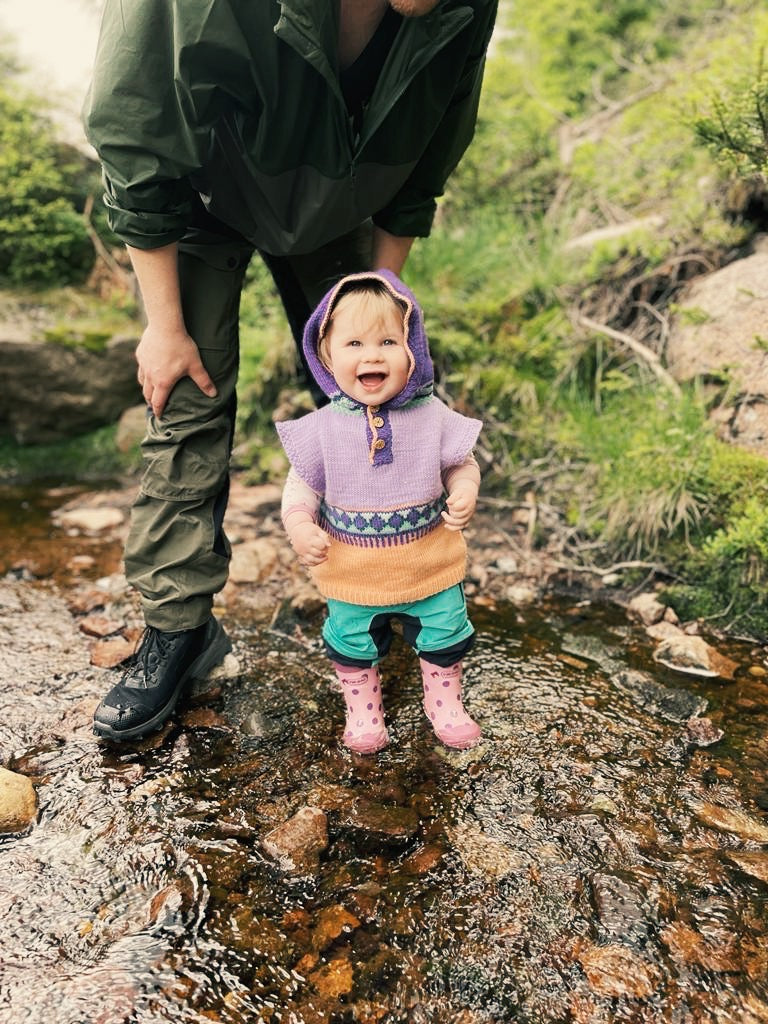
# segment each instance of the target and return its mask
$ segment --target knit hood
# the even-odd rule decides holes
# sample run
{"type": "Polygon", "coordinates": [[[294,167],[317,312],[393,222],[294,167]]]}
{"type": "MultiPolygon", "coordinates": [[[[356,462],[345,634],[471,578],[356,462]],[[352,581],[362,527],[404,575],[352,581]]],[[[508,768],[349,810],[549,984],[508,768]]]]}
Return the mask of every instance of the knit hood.
{"type": "Polygon", "coordinates": [[[388,270],[382,269],[374,271],[348,275],[335,284],[322,299],[306,324],[303,337],[303,347],[309,368],[321,389],[332,399],[346,399],[347,403],[353,401],[341,391],[333,376],[318,357],[318,347],[339,295],[351,281],[374,281],[382,283],[407,306],[404,321],[405,344],[410,357],[410,369],[407,382],[402,391],[381,406],[382,410],[402,407],[415,398],[428,397],[432,392],[434,372],[421,310],[413,294],[397,276],[388,270]]]}

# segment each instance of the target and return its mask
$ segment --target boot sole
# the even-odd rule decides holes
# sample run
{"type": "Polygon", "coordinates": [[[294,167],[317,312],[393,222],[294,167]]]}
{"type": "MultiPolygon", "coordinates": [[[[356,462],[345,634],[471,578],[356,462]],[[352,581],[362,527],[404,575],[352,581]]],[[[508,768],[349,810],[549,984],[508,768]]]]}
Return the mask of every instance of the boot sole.
{"type": "Polygon", "coordinates": [[[185,687],[194,679],[202,678],[223,661],[225,657],[232,649],[232,643],[217,619],[211,618],[213,635],[203,651],[180,678],[166,705],[145,723],[126,730],[115,730],[110,726],[94,721],[93,730],[97,736],[116,742],[139,739],[161,728],[174,709],[185,687]]]}

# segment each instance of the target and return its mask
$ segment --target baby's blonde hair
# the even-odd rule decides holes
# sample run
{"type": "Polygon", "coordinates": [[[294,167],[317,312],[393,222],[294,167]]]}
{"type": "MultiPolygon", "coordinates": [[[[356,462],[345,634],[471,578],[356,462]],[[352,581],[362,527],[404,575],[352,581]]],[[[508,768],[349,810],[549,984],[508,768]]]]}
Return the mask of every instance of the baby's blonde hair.
{"type": "Polygon", "coordinates": [[[329,334],[336,314],[354,301],[360,302],[361,308],[372,318],[388,309],[396,308],[404,319],[408,309],[406,302],[394,294],[384,283],[377,280],[364,279],[350,281],[340,289],[318,342],[317,355],[324,367],[330,371],[329,346],[329,334]]]}

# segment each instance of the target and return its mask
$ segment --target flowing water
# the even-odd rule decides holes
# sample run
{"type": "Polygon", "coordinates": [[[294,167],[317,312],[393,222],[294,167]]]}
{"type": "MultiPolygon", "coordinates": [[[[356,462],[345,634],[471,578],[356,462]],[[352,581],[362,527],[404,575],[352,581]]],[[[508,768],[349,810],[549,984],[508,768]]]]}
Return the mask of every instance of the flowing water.
{"type": "MultiPolygon", "coordinates": [[[[88,730],[89,713],[111,674],[88,666],[2,682],[0,761],[33,779],[40,803],[38,821],[26,834],[0,838],[0,1019],[6,1024],[98,1024],[220,1021],[241,1024],[529,1022],[533,1024],[640,1022],[759,1022],[768,1020],[768,808],[765,651],[734,640],[725,650],[740,666],[729,684],[679,676],[653,665],[649,640],[618,611],[562,600],[522,612],[510,606],[473,608],[479,638],[467,670],[467,705],[484,726],[485,741],[471,752],[452,752],[435,743],[421,711],[414,656],[396,643],[383,675],[393,744],[377,757],[352,756],[338,745],[341,699],[332,689],[316,621],[297,620],[285,608],[271,621],[234,607],[225,614],[240,670],[159,734],[134,748],[99,745],[88,730]],[[721,742],[701,749],[689,721],[706,716],[725,733],[721,742]],[[293,829],[293,853],[271,839],[293,829]]],[[[12,563],[31,550],[37,563],[69,557],[65,540],[47,527],[47,512],[30,498],[24,523],[5,517],[12,563]]],[[[51,601],[50,618],[61,614],[54,586],[34,600],[51,601]]]]}

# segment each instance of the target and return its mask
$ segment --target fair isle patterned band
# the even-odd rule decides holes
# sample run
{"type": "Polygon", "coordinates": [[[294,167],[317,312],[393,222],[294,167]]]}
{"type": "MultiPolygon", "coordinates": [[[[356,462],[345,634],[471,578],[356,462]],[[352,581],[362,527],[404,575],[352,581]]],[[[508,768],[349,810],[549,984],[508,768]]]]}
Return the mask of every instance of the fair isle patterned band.
{"type": "Polygon", "coordinates": [[[425,535],[441,523],[440,513],[444,506],[443,496],[430,503],[381,512],[352,512],[322,503],[319,512],[319,525],[339,542],[362,546],[377,546],[407,543],[425,535]]]}

